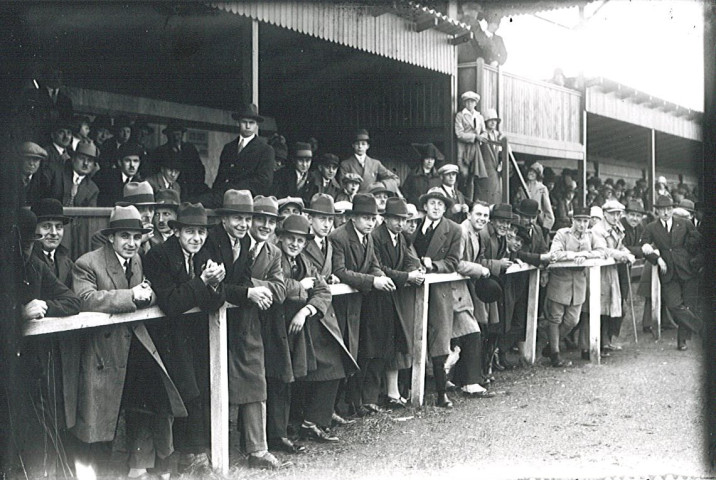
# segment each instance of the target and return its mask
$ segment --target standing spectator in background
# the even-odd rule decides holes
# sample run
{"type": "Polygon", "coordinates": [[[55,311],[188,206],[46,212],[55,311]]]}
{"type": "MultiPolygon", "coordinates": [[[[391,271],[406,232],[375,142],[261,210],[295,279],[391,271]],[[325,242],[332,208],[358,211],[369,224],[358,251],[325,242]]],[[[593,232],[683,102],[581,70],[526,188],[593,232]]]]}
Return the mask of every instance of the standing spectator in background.
{"type": "Polygon", "coordinates": [[[479,138],[485,129],[485,124],[482,116],[476,109],[481,96],[473,91],[468,91],[460,95],[464,108],[456,114],[454,129],[458,141],[457,162],[459,168],[461,189],[465,194],[468,201],[472,202],[477,199],[478,191],[477,179],[487,178],[488,174],[479,144],[479,138]]]}
{"type": "Polygon", "coordinates": [[[527,169],[527,191],[529,198],[536,201],[539,207],[539,214],[537,220],[539,225],[547,232],[551,230],[555,222],[555,218],[548,190],[542,182],[544,167],[539,163],[535,162],[527,169]]]}
{"type": "Polygon", "coordinates": [[[61,118],[70,119],[74,113],[72,100],[66,94],[62,92],[63,84],[63,73],[61,69],[56,66],[48,66],[43,72],[40,80],[41,92],[39,96],[40,101],[40,105],[49,110],[49,118],[52,122],[61,118]]]}
{"type": "Polygon", "coordinates": [[[163,243],[174,235],[174,230],[169,225],[171,221],[175,221],[177,216],[177,210],[180,204],[180,200],[179,196],[175,190],[161,190],[156,193],[155,198],[156,202],[152,222],[154,229],[154,234],[149,240],[152,246],[163,243]]]}
{"type": "Polygon", "coordinates": [[[457,223],[461,223],[467,216],[469,209],[467,202],[462,192],[457,189],[458,166],[453,164],[445,164],[438,170],[441,180],[441,184],[439,188],[443,191],[446,196],[451,199],[452,204],[445,213],[445,218],[449,219],[457,223]]]}
{"type": "Polygon", "coordinates": [[[93,179],[99,188],[99,192],[97,202],[97,206],[104,207],[112,207],[117,202],[122,199],[124,186],[131,182],[137,182],[141,181],[141,176],[139,170],[145,154],[144,148],[136,144],[123,144],[115,153],[116,162],[119,168],[111,169],[102,169],[93,179]]]}
{"type": "Polygon", "coordinates": [[[659,176],[655,183],[655,188],[656,190],[655,195],[658,199],[659,196],[666,196],[671,198],[671,194],[668,188],[666,178],[663,176],[659,176]]]}
{"type": "Polygon", "coordinates": [[[116,167],[111,160],[112,157],[107,147],[110,145],[109,140],[111,140],[113,136],[112,120],[109,116],[103,115],[97,115],[91,125],[90,136],[99,150],[98,164],[100,169],[116,168],[116,167]]]}
{"type": "Polygon", "coordinates": [[[337,194],[335,200],[336,202],[343,201],[352,202],[354,197],[358,192],[363,181],[361,176],[356,173],[346,173],[341,178],[341,183],[343,187],[343,190],[337,194]]]}
{"type": "Polygon", "coordinates": [[[154,129],[144,120],[137,120],[132,127],[132,137],[136,143],[140,144],[146,151],[152,146],[150,141],[149,141],[148,137],[154,133],[154,129]]]}
{"type": "Polygon", "coordinates": [[[184,141],[187,129],[185,125],[178,121],[172,119],[162,132],[167,138],[167,142],[158,147],[152,154],[152,163],[142,170],[142,172],[155,173],[161,172],[170,183],[174,184],[178,182],[177,189],[180,194],[182,201],[196,201],[197,197],[207,192],[208,188],[205,183],[205,169],[197,149],[193,144],[184,141]],[[177,178],[171,181],[163,167],[177,170],[182,174],[177,178]]]}
{"type": "Polygon", "coordinates": [[[309,203],[313,195],[318,192],[318,188],[310,179],[309,172],[312,162],[312,152],[309,144],[305,142],[296,142],[293,147],[290,161],[280,169],[276,171],[273,177],[273,184],[270,192],[278,198],[283,198],[291,196],[303,198],[304,203],[309,203]]]}
{"type": "Polygon", "coordinates": [[[54,176],[51,181],[52,185],[52,197],[62,202],[62,205],[70,207],[93,207],[97,206],[99,191],[98,187],[91,177],[96,170],[98,154],[98,148],[91,142],[80,142],[72,154],[71,161],[66,162],[61,169],[53,169],[54,176]]]}
{"type": "Polygon", "coordinates": [[[288,159],[288,148],[285,137],[275,132],[268,141],[268,145],[274,149],[275,155],[275,162],[274,171],[278,170],[285,165],[288,159]]]}
{"type": "Polygon", "coordinates": [[[91,122],[87,116],[76,116],[74,119],[73,132],[72,130],[73,136],[71,143],[71,149],[75,150],[77,146],[80,142],[93,142],[89,136],[90,132],[90,128],[91,122]]]}
{"type": "Polygon", "coordinates": [[[71,158],[72,132],[72,119],[57,119],[52,125],[50,134],[51,142],[45,148],[48,153],[47,162],[58,167],[63,167],[65,162],[71,158]]]}
{"type": "Polygon", "coordinates": [[[378,182],[370,186],[368,193],[373,196],[376,200],[379,215],[377,220],[379,225],[383,222],[382,215],[385,210],[387,199],[396,196],[392,191],[385,187],[385,186],[382,182],[378,182]]]}
{"type": "Polygon", "coordinates": [[[383,182],[386,188],[397,194],[400,183],[399,177],[393,172],[387,168],[378,160],[367,156],[367,152],[370,147],[370,137],[366,129],[361,129],[356,132],[352,144],[354,152],[352,156],[342,161],[340,167],[341,178],[349,173],[359,174],[362,180],[358,191],[362,193],[367,193],[371,185],[379,181],[383,182]]]}
{"type": "Polygon", "coordinates": [[[402,191],[408,203],[417,204],[420,196],[424,194],[431,188],[440,186],[441,182],[440,176],[437,172],[435,165],[436,161],[440,161],[444,160],[444,156],[432,143],[424,144],[420,144],[412,143],[412,147],[418,154],[420,158],[420,165],[408,174],[403,184],[402,191]]]}
{"type": "Polygon", "coordinates": [[[478,179],[476,197],[480,200],[492,205],[502,202],[502,184],[500,176],[502,169],[502,155],[506,155],[508,152],[502,152],[502,146],[493,142],[501,142],[504,136],[498,129],[501,119],[499,118],[495,109],[488,109],[484,112],[485,124],[485,130],[478,138],[487,175],[478,179]]]}
{"type": "MultiPolygon", "coordinates": [[[[317,169],[310,173],[310,182],[314,187],[315,193],[324,193],[329,195],[335,199],[335,198],[342,189],[336,178],[340,163],[339,157],[331,153],[324,153],[317,160],[317,169]]],[[[308,205],[311,199],[303,197],[308,205]]]]}
{"type": "Polygon", "coordinates": [[[155,192],[163,190],[172,190],[176,192],[180,199],[182,195],[182,189],[178,180],[182,172],[183,165],[180,156],[168,154],[166,152],[157,157],[155,155],[154,161],[159,171],[148,176],[146,180],[152,187],[155,192]]]}
{"type": "Polygon", "coordinates": [[[556,216],[554,227],[555,230],[571,226],[574,210],[575,186],[571,185],[567,188],[563,189],[561,193],[558,196],[558,200],[555,206],[555,218],[556,216]]]}
{"type": "Polygon", "coordinates": [[[268,145],[265,140],[258,136],[258,124],[264,121],[263,117],[259,115],[257,105],[251,104],[240,111],[232,114],[232,118],[239,123],[239,136],[234,140],[226,144],[222,150],[217,176],[213,186],[215,204],[220,204],[223,193],[229,189],[248,189],[253,195],[268,194],[272,185],[275,167],[275,156],[273,148],[268,145]]]}

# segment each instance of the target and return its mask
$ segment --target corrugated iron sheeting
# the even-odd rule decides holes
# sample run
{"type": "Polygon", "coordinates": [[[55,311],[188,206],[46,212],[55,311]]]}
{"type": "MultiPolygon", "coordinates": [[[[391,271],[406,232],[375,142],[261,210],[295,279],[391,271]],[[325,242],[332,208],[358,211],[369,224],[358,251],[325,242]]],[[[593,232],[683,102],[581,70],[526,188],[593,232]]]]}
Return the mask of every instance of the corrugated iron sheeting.
{"type": "Polygon", "coordinates": [[[450,75],[457,71],[456,47],[449,44],[450,37],[444,33],[431,29],[418,33],[411,31],[412,26],[410,21],[390,13],[378,16],[371,15],[368,7],[316,2],[232,2],[210,3],[214,7],[235,14],[243,16],[343,45],[450,75]]]}

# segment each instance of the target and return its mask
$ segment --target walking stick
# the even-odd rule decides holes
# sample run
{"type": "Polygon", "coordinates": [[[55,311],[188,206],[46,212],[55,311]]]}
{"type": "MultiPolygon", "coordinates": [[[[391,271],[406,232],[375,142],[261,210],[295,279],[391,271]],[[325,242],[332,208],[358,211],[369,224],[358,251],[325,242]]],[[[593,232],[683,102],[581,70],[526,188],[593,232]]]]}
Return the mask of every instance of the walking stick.
{"type": "Polygon", "coordinates": [[[628,294],[630,302],[632,321],[635,340],[635,343],[638,344],[637,328],[636,323],[634,311],[633,299],[633,295],[631,283],[631,264],[627,263],[628,281],[628,294]]]}

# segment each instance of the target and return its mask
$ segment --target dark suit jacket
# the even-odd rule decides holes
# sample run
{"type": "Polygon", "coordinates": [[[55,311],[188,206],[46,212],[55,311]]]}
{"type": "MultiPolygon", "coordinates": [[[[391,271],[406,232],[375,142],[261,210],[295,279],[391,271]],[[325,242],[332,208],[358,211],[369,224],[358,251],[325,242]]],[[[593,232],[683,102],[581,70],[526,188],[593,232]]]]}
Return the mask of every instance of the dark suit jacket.
{"type": "MultiPolygon", "coordinates": [[[[452,211],[452,206],[445,214],[445,218],[449,219],[459,224],[467,218],[467,216],[464,212],[454,213],[452,211]]],[[[467,203],[463,194],[456,186],[453,190],[453,197],[451,197],[456,205],[459,204],[465,204],[467,203]]],[[[450,197],[448,191],[441,184],[441,188],[446,196],[450,197]]]]}
{"type": "Polygon", "coordinates": [[[400,180],[396,174],[384,166],[381,162],[366,155],[364,167],[361,166],[355,155],[352,155],[340,163],[340,173],[341,177],[347,173],[356,173],[360,175],[363,180],[359,190],[360,193],[367,193],[371,185],[379,181],[383,182],[386,188],[394,192],[398,191],[400,180]]]}
{"type": "Polygon", "coordinates": [[[327,236],[324,241],[327,245],[327,255],[324,257],[323,253],[314,240],[308,241],[304,249],[303,253],[311,262],[316,268],[318,273],[326,280],[333,272],[332,265],[333,246],[330,240],[327,236]]]}
{"type": "MultiPolygon", "coordinates": [[[[122,178],[122,174],[119,168],[101,169],[93,179],[99,190],[97,201],[97,206],[102,207],[114,207],[116,202],[121,201],[123,197],[124,184],[122,178]]],[[[139,175],[135,175],[132,181],[141,181],[139,175]]]]}
{"type": "Polygon", "coordinates": [[[626,220],[626,218],[622,218],[621,221],[625,234],[623,241],[623,245],[637,258],[645,258],[641,249],[642,244],[641,240],[644,232],[644,226],[640,223],[634,228],[631,227],[626,220]]]}
{"type": "Polygon", "coordinates": [[[314,194],[318,193],[318,186],[311,182],[310,172],[307,176],[306,182],[300,190],[297,189],[297,177],[295,168],[291,165],[287,165],[274,172],[273,184],[270,192],[278,198],[284,198],[289,196],[302,198],[305,205],[309,205],[310,201],[314,194]]]}
{"type": "Polygon", "coordinates": [[[667,272],[661,276],[661,281],[665,283],[671,281],[675,276],[682,281],[688,280],[694,277],[695,273],[689,261],[691,256],[686,247],[691,237],[700,236],[690,220],[673,217],[671,232],[666,231],[659,219],[646,225],[642,238],[641,244],[651,244],[659,251],[667,266],[667,272]]]}
{"type": "MultiPolygon", "coordinates": [[[[326,187],[323,186],[323,178],[319,170],[314,170],[309,173],[309,181],[315,188],[315,193],[324,193],[334,198],[342,191],[342,188],[338,182],[335,178],[330,181],[326,187]]],[[[306,205],[310,205],[310,198],[306,199],[304,198],[306,205]]]]}
{"type": "Polygon", "coordinates": [[[99,188],[88,174],[82,181],[78,187],[77,195],[71,201],[71,192],[73,184],[73,170],[70,162],[66,162],[61,170],[57,169],[53,169],[53,176],[51,180],[52,197],[60,201],[64,206],[81,207],[96,207],[99,193],[99,188]]]}
{"type": "Polygon", "coordinates": [[[421,164],[417,168],[409,173],[403,184],[402,191],[405,196],[407,202],[417,206],[419,203],[419,197],[427,192],[431,188],[441,186],[441,179],[434,167],[430,173],[426,175],[421,164]]]}
{"type": "Polygon", "coordinates": [[[220,156],[220,162],[217,175],[213,185],[213,189],[216,196],[215,200],[219,206],[222,201],[224,192],[229,189],[247,189],[254,195],[269,195],[272,184],[275,166],[275,158],[273,148],[267,144],[265,140],[257,135],[238,153],[238,137],[224,146],[220,156]]]}
{"type": "Polygon", "coordinates": [[[168,143],[166,143],[156,148],[150,157],[150,161],[139,170],[142,176],[146,177],[151,173],[159,173],[161,159],[168,157],[178,156],[181,167],[181,173],[177,181],[182,188],[182,201],[186,197],[188,199],[195,195],[201,194],[208,190],[205,181],[205,169],[198,151],[194,145],[190,143],[182,142],[180,152],[175,152],[168,143]]]}
{"type": "Polygon", "coordinates": [[[33,249],[33,255],[37,257],[43,263],[49,267],[50,269],[63,284],[69,288],[72,288],[72,278],[71,274],[74,263],[70,258],[68,249],[62,245],[57,248],[54,255],[55,265],[51,265],[49,260],[44,252],[40,243],[36,242],[33,249]]]}
{"type": "Polygon", "coordinates": [[[66,161],[70,158],[72,154],[72,150],[71,146],[66,149],[67,157],[63,158],[59,153],[52,142],[50,143],[44,146],[44,147],[48,154],[47,161],[48,163],[62,167],[65,165],[66,161]]]}
{"type": "Polygon", "coordinates": [[[52,197],[52,178],[57,175],[58,165],[48,163],[43,161],[39,169],[32,177],[28,185],[24,186],[22,180],[20,180],[21,189],[23,192],[25,205],[30,205],[39,200],[52,197]]]}
{"type": "Polygon", "coordinates": [[[45,86],[39,89],[37,97],[40,103],[41,107],[47,109],[50,113],[49,118],[53,120],[60,118],[71,118],[74,112],[72,100],[67,95],[61,91],[58,92],[56,100],[54,102],[52,99],[49,92],[45,86]]]}

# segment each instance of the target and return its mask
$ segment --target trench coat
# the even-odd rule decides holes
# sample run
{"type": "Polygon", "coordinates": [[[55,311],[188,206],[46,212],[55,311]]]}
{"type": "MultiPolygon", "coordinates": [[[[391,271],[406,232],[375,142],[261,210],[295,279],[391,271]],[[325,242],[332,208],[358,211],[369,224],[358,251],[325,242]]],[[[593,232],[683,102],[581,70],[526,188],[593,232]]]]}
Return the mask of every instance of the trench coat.
{"type": "Polygon", "coordinates": [[[361,315],[364,294],[370,292],[373,288],[373,280],[375,276],[384,276],[384,272],[380,269],[373,241],[369,238],[365,249],[360,242],[351,220],[332,232],[329,236],[333,249],[332,256],[333,273],[344,283],[358,290],[359,293],[340,295],[333,299],[333,304],[342,334],[349,351],[354,358],[358,358],[361,315]]]}
{"type": "MultiPolygon", "coordinates": [[[[81,354],[76,423],[72,431],[79,439],[87,443],[110,441],[114,438],[120,409],[132,334],[134,334],[159,367],[163,386],[156,386],[165,390],[172,413],[175,417],[184,417],[187,413],[178,390],[168,373],[144,322],[114,325],[92,329],[84,336],[81,354]]],[[[131,289],[143,281],[142,259],[137,255],[132,259],[132,276],[129,283],[111,245],[107,245],[82,256],[76,261],[73,270],[73,288],[82,301],[82,311],[113,313],[128,313],[138,310],[132,299],[131,289]]]]}
{"type": "Polygon", "coordinates": [[[209,384],[208,369],[208,321],[206,315],[181,315],[196,306],[203,311],[215,311],[225,303],[224,287],[220,284],[216,290],[203,283],[200,275],[210,257],[207,249],[203,248],[193,256],[195,277],[191,280],[186,269],[185,257],[177,237],[171,236],[167,241],[150,249],[144,260],[144,270],[157,297],[157,303],[168,318],[147,324],[148,328],[171,377],[176,385],[185,402],[198,398],[202,390],[206,390],[209,384]]]}
{"type": "Polygon", "coordinates": [[[228,364],[229,376],[229,403],[238,405],[266,401],[266,389],[264,351],[258,307],[247,298],[248,290],[252,286],[249,253],[251,240],[248,234],[240,240],[241,248],[238,258],[233,261],[232,243],[221,223],[209,229],[206,245],[211,258],[218,263],[223,263],[226,269],[226,277],[223,283],[227,302],[240,307],[227,310],[227,332],[229,356],[228,364]]]}
{"type": "Polygon", "coordinates": [[[224,192],[229,189],[247,189],[254,195],[269,195],[273,180],[275,165],[275,153],[273,147],[267,144],[266,140],[256,135],[251,141],[242,148],[241,152],[238,151],[239,137],[224,145],[220,155],[218,172],[213,185],[216,206],[221,206],[224,192]]]}
{"type": "MultiPolygon", "coordinates": [[[[601,290],[600,307],[601,315],[617,318],[623,316],[622,307],[622,289],[620,283],[618,264],[601,267],[601,290]]],[[[591,230],[594,240],[594,244],[593,248],[601,250],[604,252],[606,258],[613,258],[618,262],[632,254],[629,251],[623,244],[623,240],[625,235],[623,229],[620,224],[615,227],[610,226],[603,218],[593,226],[591,230]]]]}
{"type": "Polygon", "coordinates": [[[458,166],[460,169],[460,174],[464,179],[472,176],[483,178],[488,175],[477,138],[480,133],[485,130],[485,125],[483,117],[479,112],[475,111],[474,115],[476,122],[471,121],[472,116],[466,108],[456,114],[454,126],[455,134],[458,140],[457,147],[457,152],[458,166]]]}
{"type": "MultiPolygon", "coordinates": [[[[564,305],[580,305],[585,303],[588,284],[587,269],[582,267],[552,269],[550,273],[546,294],[546,298],[554,302],[564,305]]],[[[604,252],[594,249],[594,242],[590,231],[585,232],[581,239],[577,238],[571,228],[564,228],[557,231],[550,248],[550,254],[555,257],[557,261],[567,261],[567,252],[585,251],[590,252],[588,258],[604,258],[604,252]]]]}

